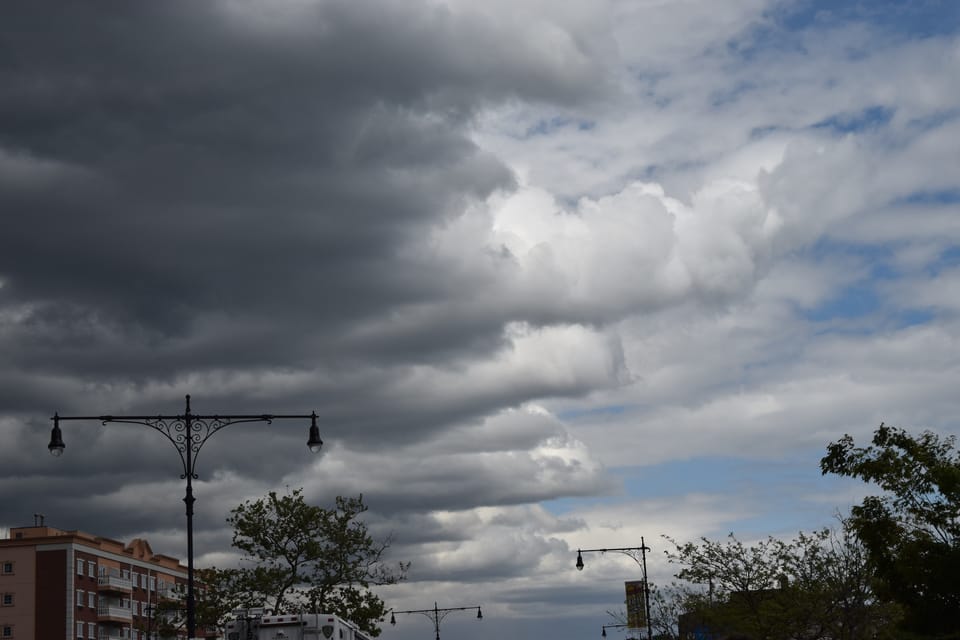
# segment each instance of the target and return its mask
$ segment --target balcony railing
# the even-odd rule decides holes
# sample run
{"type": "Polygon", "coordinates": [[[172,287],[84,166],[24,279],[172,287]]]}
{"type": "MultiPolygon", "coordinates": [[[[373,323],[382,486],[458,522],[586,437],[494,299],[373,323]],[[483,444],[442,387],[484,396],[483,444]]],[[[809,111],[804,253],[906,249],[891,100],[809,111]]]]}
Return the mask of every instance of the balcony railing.
{"type": "Polygon", "coordinates": [[[100,590],[112,590],[128,592],[132,591],[132,580],[118,576],[107,574],[98,576],[98,586],[100,590]]]}
{"type": "Polygon", "coordinates": [[[179,600],[185,598],[185,592],[181,589],[174,586],[160,588],[155,592],[160,599],[179,600]]]}
{"type": "Polygon", "coordinates": [[[128,621],[132,621],[133,616],[131,608],[118,604],[101,603],[98,607],[97,612],[99,618],[105,618],[118,619],[128,621]]]}

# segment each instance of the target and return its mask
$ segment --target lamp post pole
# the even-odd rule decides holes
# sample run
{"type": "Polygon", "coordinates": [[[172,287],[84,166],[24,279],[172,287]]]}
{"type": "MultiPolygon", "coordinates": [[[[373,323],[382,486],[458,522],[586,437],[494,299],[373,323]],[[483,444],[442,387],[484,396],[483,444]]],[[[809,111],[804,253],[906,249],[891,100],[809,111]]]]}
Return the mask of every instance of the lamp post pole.
{"type": "Polygon", "coordinates": [[[477,619],[483,618],[480,606],[455,607],[451,608],[438,608],[436,601],[433,609],[413,610],[395,611],[391,611],[390,625],[397,625],[394,613],[410,614],[414,613],[424,615],[433,621],[435,629],[435,640],[440,640],[440,632],[439,634],[440,622],[450,613],[456,611],[472,610],[477,609],[477,619]]]}
{"type": "Polygon", "coordinates": [[[152,636],[153,626],[154,606],[148,602],[148,606],[144,609],[146,613],[147,617],[147,640],[153,640],[152,636]]]}
{"type": "Polygon", "coordinates": [[[62,416],[56,413],[52,418],[54,424],[48,449],[55,456],[60,456],[65,448],[59,423],[63,421],[99,421],[104,425],[111,423],[138,424],[147,426],[163,434],[176,449],[181,459],[183,470],[180,478],[186,480],[186,488],[183,500],[186,506],[188,577],[186,604],[188,637],[191,640],[196,637],[196,615],[194,577],[193,521],[195,499],[193,495],[192,480],[198,478],[195,470],[196,460],[200,450],[210,437],[224,427],[238,423],[261,422],[269,424],[278,419],[311,419],[307,445],[312,452],[318,452],[323,444],[319,434],[316,411],[305,415],[198,415],[191,412],[190,395],[186,395],[185,413],[174,415],[137,416],[62,416]]]}
{"type": "Polygon", "coordinates": [[[593,549],[578,549],[577,554],[576,568],[582,572],[584,565],[582,553],[600,552],[598,553],[616,552],[630,557],[642,567],[642,578],[644,601],[644,612],[646,621],[647,639],[652,640],[652,626],[650,616],[650,593],[647,575],[646,552],[651,550],[645,544],[644,538],[641,536],[641,546],[637,547],[593,549]]]}

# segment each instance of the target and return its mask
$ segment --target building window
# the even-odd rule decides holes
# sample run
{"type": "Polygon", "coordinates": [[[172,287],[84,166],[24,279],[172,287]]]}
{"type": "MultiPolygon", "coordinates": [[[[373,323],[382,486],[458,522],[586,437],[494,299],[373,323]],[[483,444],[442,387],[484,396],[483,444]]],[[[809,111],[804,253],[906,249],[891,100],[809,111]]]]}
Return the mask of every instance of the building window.
{"type": "Polygon", "coordinates": [[[76,603],[78,607],[84,607],[84,590],[77,590],[76,595],[76,603]]]}
{"type": "Polygon", "coordinates": [[[91,609],[96,607],[96,600],[95,602],[96,593],[92,591],[88,593],[88,605],[91,609]]]}
{"type": "Polygon", "coordinates": [[[149,590],[151,591],[155,591],[156,589],[156,578],[152,575],[149,579],[149,590]]]}
{"type": "Polygon", "coordinates": [[[97,631],[97,627],[96,623],[88,623],[88,637],[91,638],[96,638],[97,631]]]}
{"type": "Polygon", "coordinates": [[[14,574],[14,562],[8,561],[4,561],[2,564],[2,574],[7,575],[14,574]]]}
{"type": "Polygon", "coordinates": [[[94,578],[97,576],[96,563],[92,560],[87,562],[88,577],[94,578]]]}
{"type": "Polygon", "coordinates": [[[76,638],[80,639],[84,638],[84,631],[85,623],[81,622],[76,622],[76,638]]]}
{"type": "Polygon", "coordinates": [[[0,634],[4,638],[14,638],[13,625],[2,625],[2,632],[0,634]]]}
{"type": "Polygon", "coordinates": [[[12,606],[14,603],[14,593],[4,593],[2,597],[2,606],[12,606]]]}
{"type": "Polygon", "coordinates": [[[76,559],[76,567],[77,575],[83,576],[84,572],[84,560],[80,559],[76,559]]]}

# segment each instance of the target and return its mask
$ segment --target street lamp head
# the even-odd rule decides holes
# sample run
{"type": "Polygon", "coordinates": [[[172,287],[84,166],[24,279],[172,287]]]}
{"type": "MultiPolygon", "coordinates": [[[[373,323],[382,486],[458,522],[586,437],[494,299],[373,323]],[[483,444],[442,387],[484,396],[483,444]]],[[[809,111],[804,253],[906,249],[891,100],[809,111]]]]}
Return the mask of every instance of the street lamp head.
{"type": "Polygon", "coordinates": [[[581,552],[578,548],[578,554],[577,558],[576,565],[575,565],[578,570],[582,571],[584,567],[584,564],[581,552]]]}
{"type": "Polygon", "coordinates": [[[212,435],[227,426],[238,423],[261,422],[272,424],[273,419],[303,419],[310,416],[311,422],[307,444],[311,451],[318,452],[323,444],[317,424],[317,415],[314,411],[308,416],[302,414],[292,415],[194,415],[191,410],[191,395],[185,395],[185,413],[177,415],[158,415],[153,417],[137,416],[65,416],[61,418],[57,412],[53,417],[53,427],[48,448],[52,455],[61,456],[65,447],[59,424],[59,420],[96,420],[105,425],[109,423],[123,423],[144,425],[162,433],[177,449],[184,467],[181,479],[187,480],[185,497],[187,524],[187,577],[186,608],[186,637],[193,638],[197,636],[196,604],[194,570],[193,535],[193,507],[194,499],[192,481],[200,478],[195,472],[196,454],[212,435]]]}
{"type": "Polygon", "coordinates": [[[604,628],[602,628],[602,637],[607,637],[606,631],[604,626],[604,628]]]}
{"type": "Polygon", "coordinates": [[[311,415],[311,424],[309,432],[309,438],[307,444],[311,452],[317,453],[321,450],[323,443],[319,433],[319,429],[317,423],[317,415],[314,411],[311,415]]]}
{"type": "Polygon", "coordinates": [[[394,614],[391,612],[390,624],[394,626],[397,624],[396,621],[394,614]]]}
{"type": "Polygon", "coordinates": [[[50,442],[48,445],[48,449],[53,456],[58,457],[62,454],[65,448],[65,445],[62,438],[62,434],[59,425],[59,416],[55,412],[55,416],[53,417],[54,425],[52,429],[50,442]]]}
{"type": "Polygon", "coordinates": [[[481,619],[483,618],[481,609],[478,605],[478,608],[477,619],[481,619]]]}

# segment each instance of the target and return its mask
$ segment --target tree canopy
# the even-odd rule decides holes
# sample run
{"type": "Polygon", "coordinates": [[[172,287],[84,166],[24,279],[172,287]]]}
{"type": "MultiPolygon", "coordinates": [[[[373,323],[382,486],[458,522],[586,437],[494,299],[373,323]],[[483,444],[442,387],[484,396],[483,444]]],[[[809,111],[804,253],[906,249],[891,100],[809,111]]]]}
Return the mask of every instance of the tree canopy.
{"type": "Polygon", "coordinates": [[[731,534],[726,541],[713,541],[702,537],[700,541],[680,544],[668,538],[675,548],[667,553],[669,561],[683,567],[675,576],[696,586],[679,589],[684,630],[686,634],[699,627],[714,633],[744,632],[757,640],[795,640],[884,638],[897,617],[897,610],[876,600],[873,591],[873,575],[866,561],[865,553],[848,528],[842,528],[840,533],[827,529],[808,534],[802,532],[794,539],[785,541],[771,537],[750,545],[744,543],[731,534]]]}
{"type": "Polygon", "coordinates": [[[881,581],[881,594],[899,603],[904,609],[901,637],[934,638],[960,638],[960,582],[957,578],[960,573],[960,459],[954,437],[942,437],[928,430],[915,437],[901,429],[881,424],[868,447],[857,447],[849,434],[829,445],[821,463],[821,472],[856,478],[878,485],[884,493],[866,498],[851,510],[850,525],[864,545],[881,581]]]}
{"type": "MultiPolygon", "coordinates": [[[[244,554],[241,567],[224,569],[213,567],[197,571],[198,580],[203,586],[198,590],[197,611],[199,624],[209,628],[220,627],[231,611],[243,608],[261,607],[277,613],[319,612],[334,614],[351,621],[367,634],[377,637],[386,608],[382,600],[370,589],[374,586],[392,584],[404,579],[409,563],[386,564],[384,557],[392,540],[374,540],[361,516],[368,510],[361,497],[337,497],[333,509],[307,504],[301,488],[284,494],[271,492],[262,498],[244,502],[233,509],[227,521],[233,528],[232,546],[244,554]]],[[[175,617],[159,627],[169,630],[178,621],[175,617]]],[[[179,605],[170,603],[173,610],[179,605]]]]}

